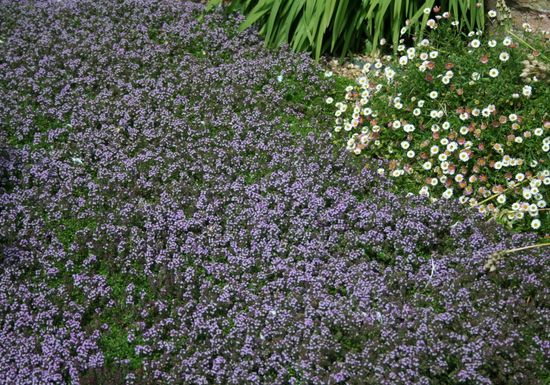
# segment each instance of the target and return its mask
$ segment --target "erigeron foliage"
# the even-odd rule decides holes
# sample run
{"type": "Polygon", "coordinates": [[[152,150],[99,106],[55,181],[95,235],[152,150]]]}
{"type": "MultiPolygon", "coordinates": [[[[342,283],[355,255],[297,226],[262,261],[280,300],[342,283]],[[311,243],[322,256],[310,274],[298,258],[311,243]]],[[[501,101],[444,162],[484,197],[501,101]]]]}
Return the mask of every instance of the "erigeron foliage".
{"type": "Polygon", "coordinates": [[[239,18],[227,18],[218,13],[203,15],[199,4],[174,0],[135,0],[23,1],[0,0],[0,267],[0,384],[77,384],[461,384],[542,383],[548,370],[550,310],[547,283],[550,255],[543,250],[529,250],[499,260],[496,272],[485,273],[486,258],[501,250],[529,245],[536,239],[531,235],[513,235],[493,224],[488,225],[446,201],[433,206],[421,197],[406,198],[391,191],[391,182],[360,166],[351,155],[338,149],[325,134],[306,134],[314,127],[327,131],[331,122],[315,107],[334,84],[321,78],[319,70],[307,56],[265,49],[255,32],[238,33],[239,18]]]}
{"type": "Polygon", "coordinates": [[[413,181],[417,193],[437,199],[458,199],[461,203],[475,207],[482,213],[489,213],[517,228],[548,229],[547,201],[550,172],[548,153],[550,145],[550,119],[547,102],[550,98],[544,70],[546,65],[539,64],[536,71],[524,67],[526,58],[544,60],[541,52],[522,47],[510,36],[482,38],[481,33],[470,33],[463,44],[456,23],[445,21],[440,24],[446,32],[432,35],[431,39],[423,39],[414,47],[398,46],[398,58],[391,60],[379,60],[372,66],[366,66],[356,85],[348,87],[344,101],[335,103],[335,131],[346,138],[348,150],[357,154],[390,160],[388,166],[379,172],[386,172],[392,177],[413,181]]]}

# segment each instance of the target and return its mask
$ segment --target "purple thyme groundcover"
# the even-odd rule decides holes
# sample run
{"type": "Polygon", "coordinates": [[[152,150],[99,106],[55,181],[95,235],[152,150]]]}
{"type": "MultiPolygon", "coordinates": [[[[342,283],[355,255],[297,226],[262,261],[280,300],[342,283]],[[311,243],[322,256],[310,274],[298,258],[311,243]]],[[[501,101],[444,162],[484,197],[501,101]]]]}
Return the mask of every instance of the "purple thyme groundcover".
{"type": "Polygon", "coordinates": [[[318,102],[334,84],[320,77],[318,68],[306,57],[286,50],[267,51],[256,32],[238,32],[239,17],[216,12],[204,15],[200,4],[174,0],[0,1],[0,384],[541,384],[548,380],[550,345],[549,279],[550,254],[543,251],[521,251],[501,259],[496,272],[486,273],[482,266],[495,251],[532,244],[535,236],[512,234],[449,203],[433,205],[424,199],[394,194],[390,183],[358,165],[323,133],[331,123],[318,102]]]}

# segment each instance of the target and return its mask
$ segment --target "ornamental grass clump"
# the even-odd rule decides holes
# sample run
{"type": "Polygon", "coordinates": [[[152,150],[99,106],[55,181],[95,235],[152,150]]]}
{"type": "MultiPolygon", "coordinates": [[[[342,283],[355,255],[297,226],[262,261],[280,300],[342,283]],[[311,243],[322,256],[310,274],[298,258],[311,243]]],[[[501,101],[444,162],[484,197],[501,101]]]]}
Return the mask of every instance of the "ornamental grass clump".
{"type": "Polygon", "coordinates": [[[444,201],[434,205],[422,197],[406,197],[392,192],[391,182],[362,167],[353,156],[333,145],[327,133],[331,124],[324,97],[334,85],[306,55],[266,50],[257,34],[237,31],[242,18],[215,13],[204,14],[202,5],[178,0],[122,1],[0,1],[0,258],[0,383],[14,385],[41,384],[501,384],[543,384],[549,368],[548,251],[529,248],[496,261],[497,269],[487,273],[484,264],[497,252],[531,245],[534,235],[512,235],[503,228],[466,215],[462,208],[444,201]]]}
{"type": "Polygon", "coordinates": [[[207,9],[226,3],[228,11],[240,10],[246,17],[241,30],[256,24],[267,45],[278,47],[283,44],[287,44],[297,51],[310,51],[317,60],[321,54],[338,54],[344,56],[360,50],[365,50],[370,53],[376,50],[381,39],[392,41],[396,46],[401,34],[405,31],[409,34],[423,33],[433,7],[451,12],[460,20],[468,31],[478,28],[482,30],[485,24],[483,3],[469,0],[424,0],[420,1],[410,0],[353,0],[299,0],[295,1],[275,0],[208,0],[207,9]]]}
{"type": "Polygon", "coordinates": [[[345,100],[334,103],[336,138],[345,140],[349,151],[371,158],[380,158],[389,161],[381,171],[396,179],[410,191],[436,199],[455,199],[518,229],[539,231],[544,234],[550,229],[547,204],[550,169],[548,159],[550,144],[550,118],[548,106],[550,91],[548,84],[548,43],[542,35],[533,35],[528,25],[522,37],[512,31],[485,37],[480,33],[461,34],[458,22],[447,20],[451,15],[445,14],[438,22],[432,20],[433,33],[410,48],[400,44],[396,58],[382,58],[364,70],[364,76],[357,79],[357,84],[346,89],[345,100]]]}

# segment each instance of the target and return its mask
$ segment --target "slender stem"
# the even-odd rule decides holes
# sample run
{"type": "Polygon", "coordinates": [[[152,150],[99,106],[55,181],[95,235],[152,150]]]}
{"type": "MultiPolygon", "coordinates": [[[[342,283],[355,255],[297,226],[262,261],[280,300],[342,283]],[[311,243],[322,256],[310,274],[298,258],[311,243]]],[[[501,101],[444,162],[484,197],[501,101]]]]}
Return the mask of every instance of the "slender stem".
{"type": "MultiPolygon", "coordinates": [[[[536,49],[519,36],[510,30],[507,30],[507,32],[513,36],[528,47],[532,50],[535,51],[537,51],[537,49],[536,49]]],[[[545,55],[541,53],[540,56],[546,60],[548,60],[548,59],[545,55]]]]}
{"type": "Polygon", "coordinates": [[[527,246],[506,250],[501,251],[498,253],[502,253],[507,254],[519,251],[521,251],[536,248],[545,247],[550,246],[550,242],[545,242],[547,243],[538,244],[527,246]]]}

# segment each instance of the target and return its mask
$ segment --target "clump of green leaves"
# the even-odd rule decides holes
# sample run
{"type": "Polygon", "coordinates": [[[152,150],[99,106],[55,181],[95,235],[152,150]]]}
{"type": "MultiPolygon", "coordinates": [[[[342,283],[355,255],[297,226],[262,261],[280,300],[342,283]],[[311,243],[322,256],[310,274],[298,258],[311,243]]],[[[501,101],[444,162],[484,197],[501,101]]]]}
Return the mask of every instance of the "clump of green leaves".
{"type": "MultiPolygon", "coordinates": [[[[435,4],[435,0],[416,1],[412,0],[364,0],[357,2],[346,0],[297,0],[293,1],[275,0],[232,0],[228,10],[240,9],[247,17],[240,29],[245,29],[256,23],[269,46],[288,44],[296,51],[311,51],[317,59],[324,53],[345,55],[352,51],[363,50],[372,51],[376,49],[381,39],[391,41],[396,48],[402,33],[402,26],[406,25],[405,30],[409,33],[423,33],[426,23],[435,4]]],[[[470,30],[484,28],[483,4],[467,0],[448,0],[441,2],[440,8],[458,16],[465,28],[470,30]]],[[[208,8],[219,5],[223,0],[210,0],[208,8]]]]}

